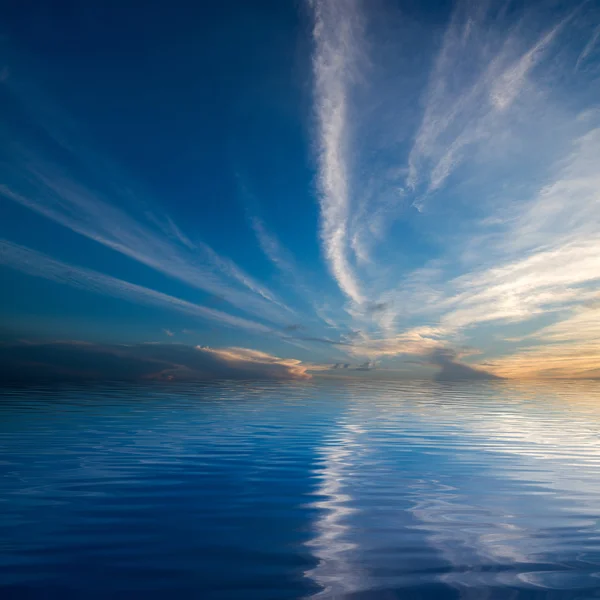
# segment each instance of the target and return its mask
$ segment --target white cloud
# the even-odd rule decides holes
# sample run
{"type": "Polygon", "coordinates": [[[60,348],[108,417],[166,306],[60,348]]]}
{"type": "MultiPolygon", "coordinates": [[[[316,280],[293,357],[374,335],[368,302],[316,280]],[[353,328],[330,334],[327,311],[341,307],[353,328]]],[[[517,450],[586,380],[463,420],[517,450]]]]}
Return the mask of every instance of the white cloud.
{"type": "MultiPolygon", "coordinates": [[[[527,88],[527,77],[544,58],[556,37],[571,17],[572,13],[539,37],[527,50],[523,50],[524,42],[519,37],[519,28],[510,27],[506,22],[500,27],[492,20],[489,3],[481,3],[475,6],[465,1],[459,1],[446,31],[441,48],[435,63],[426,97],[424,114],[410,152],[407,185],[409,189],[417,191],[419,184],[424,184],[425,195],[441,188],[451,174],[464,160],[468,148],[496,137],[509,122],[505,113],[527,88]]],[[[423,198],[417,198],[416,207],[422,206],[423,198]]]]}
{"type": "Polygon", "coordinates": [[[507,109],[513,102],[523,88],[526,78],[529,73],[544,56],[545,51],[547,50],[569,17],[567,18],[547,32],[536,44],[516,61],[502,72],[500,76],[495,79],[491,87],[490,94],[490,99],[494,107],[501,111],[507,109]]]}
{"type": "Polygon", "coordinates": [[[290,259],[275,236],[267,230],[263,222],[255,216],[251,221],[253,229],[257,237],[261,249],[267,258],[279,269],[286,274],[293,272],[294,268],[290,259]]]}
{"type": "Polygon", "coordinates": [[[575,66],[575,70],[578,70],[582,63],[588,58],[595,48],[597,43],[600,38],[600,24],[594,31],[591,37],[586,44],[578,58],[575,66]]]}
{"type": "Polygon", "coordinates": [[[349,95],[351,86],[356,74],[357,64],[361,51],[361,23],[360,4],[358,0],[310,1],[314,14],[313,34],[315,49],[313,60],[315,83],[315,97],[319,134],[319,182],[322,220],[321,231],[325,254],[331,271],[341,290],[353,301],[359,304],[364,300],[359,283],[348,257],[348,231],[351,203],[349,180],[350,110],[349,95]]]}
{"type": "Polygon", "coordinates": [[[307,366],[302,364],[300,360],[282,358],[257,350],[239,347],[233,347],[218,349],[207,347],[198,347],[199,351],[210,353],[231,364],[236,365],[244,364],[259,365],[266,369],[269,367],[279,369],[287,375],[295,378],[304,379],[310,377],[307,372],[307,366]]]}
{"type": "Polygon", "coordinates": [[[494,320],[526,320],[537,314],[553,312],[578,305],[590,299],[600,280],[600,178],[597,168],[597,157],[600,153],[600,129],[593,129],[575,142],[567,157],[561,160],[555,179],[542,187],[538,194],[520,208],[520,212],[508,226],[496,248],[488,248],[488,254],[493,256],[493,263],[481,270],[469,273],[455,279],[451,284],[455,291],[440,303],[447,311],[441,320],[441,325],[451,329],[494,320]]]}

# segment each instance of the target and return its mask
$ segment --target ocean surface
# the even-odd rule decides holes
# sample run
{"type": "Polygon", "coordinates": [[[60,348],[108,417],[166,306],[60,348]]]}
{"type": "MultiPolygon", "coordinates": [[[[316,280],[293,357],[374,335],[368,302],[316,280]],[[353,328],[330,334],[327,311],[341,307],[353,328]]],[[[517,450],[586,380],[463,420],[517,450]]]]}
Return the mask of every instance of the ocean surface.
{"type": "Polygon", "coordinates": [[[0,599],[59,599],[297,599],[306,598],[393,599],[600,598],[600,383],[517,384],[504,382],[451,383],[312,380],[308,382],[47,386],[0,389],[0,599]]]}

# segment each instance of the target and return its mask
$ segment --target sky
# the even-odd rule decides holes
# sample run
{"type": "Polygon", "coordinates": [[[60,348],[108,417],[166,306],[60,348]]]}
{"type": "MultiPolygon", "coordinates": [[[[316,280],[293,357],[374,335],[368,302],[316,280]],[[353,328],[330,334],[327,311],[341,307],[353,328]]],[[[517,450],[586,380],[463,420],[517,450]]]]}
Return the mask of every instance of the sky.
{"type": "Polygon", "coordinates": [[[202,2],[123,2],[67,3],[38,0],[32,3],[8,2],[0,7],[0,312],[0,373],[1,377],[68,376],[152,378],[267,377],[301,379],[313,376],[463,379],[600,378],[600,2],[273,0],[202,2]]]}

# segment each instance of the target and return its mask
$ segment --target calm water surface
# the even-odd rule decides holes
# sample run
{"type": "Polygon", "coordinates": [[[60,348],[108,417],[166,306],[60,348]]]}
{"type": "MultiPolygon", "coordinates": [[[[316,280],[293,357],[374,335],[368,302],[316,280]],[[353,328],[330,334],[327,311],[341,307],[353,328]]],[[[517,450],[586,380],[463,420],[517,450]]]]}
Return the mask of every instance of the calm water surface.
{"type": "Polygon", "coordinates": [[[0,391],[0,598],[180,598],[233,599],[368,598],[394,599],[445,598],[600,598],[600,382],[539,385],[496,383],[313,382],[304,383],[219,383],[199,385],[6,388],[0,391]]]}

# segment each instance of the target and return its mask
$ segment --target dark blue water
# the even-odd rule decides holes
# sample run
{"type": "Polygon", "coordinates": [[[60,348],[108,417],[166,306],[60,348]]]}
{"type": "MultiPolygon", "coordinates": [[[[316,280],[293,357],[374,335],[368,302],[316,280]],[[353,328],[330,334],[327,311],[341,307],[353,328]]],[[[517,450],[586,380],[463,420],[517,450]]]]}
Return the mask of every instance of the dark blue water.
{"type": "Polygon", "coordinates": [[[600,382],[521,386],[503,382],[443,385],[432,383],[334,383],[328,381],[301,383],[51,387],[3,389],[0,404],[0,598],[182,598],[233,599],[365,598],[399,599],[426,598],[600,598],[600,382]]]}

